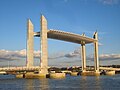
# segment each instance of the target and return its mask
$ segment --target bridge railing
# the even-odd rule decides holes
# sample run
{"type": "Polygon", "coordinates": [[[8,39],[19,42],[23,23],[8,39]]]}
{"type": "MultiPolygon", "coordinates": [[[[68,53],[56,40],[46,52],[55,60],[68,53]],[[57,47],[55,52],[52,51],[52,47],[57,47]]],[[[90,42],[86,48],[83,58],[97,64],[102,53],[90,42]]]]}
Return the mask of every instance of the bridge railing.
{"type": "Polygon", "coordinates": [[[40,67],[39,66],[29,67],[30,68],[23,66],[25,67],[4,67],[0,68],[0,71],[18,71],[22,70],[20,71],[25,70],[27,71],[32,70],[40,70],[40,67]]]}
{"type": "Polygon", "coordinates": [[[116,68],[110,67],[100,67],[100,70],[111,70],[116,71],[120,71],[120,68],[116,68]]]}

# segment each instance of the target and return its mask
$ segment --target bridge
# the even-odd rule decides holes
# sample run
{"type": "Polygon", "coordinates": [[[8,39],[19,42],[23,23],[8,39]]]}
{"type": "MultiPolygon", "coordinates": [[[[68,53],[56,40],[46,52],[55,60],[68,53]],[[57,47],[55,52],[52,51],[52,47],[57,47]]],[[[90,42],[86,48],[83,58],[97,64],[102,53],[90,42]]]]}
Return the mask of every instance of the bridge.
{"type": "Polygon", "coordinates": [[[85,73],[86,71],[86,49],[85,45],[88,44],[93,43],[94,47],[94,65],[95,69],[94,71],[95,73],[99,73],[99,65],[98,48],[98,34],[99,33],[95,32],[94,31],[93,38],[87,37],[84,33],[82,34],[81,35],[69,32],[67,32],[59,30],[52,30],[48,29],[47,25],[47,21],[45,17],[42,14],[40,22],[41,24],[41,28],[40,32],[34,32],[34,26],[31,21],[32,20],[28,19],[27,26],[27,63],[26,67],[18,67],[0,68],[0,70],[9,70],[13,71],[20,70],[24,70],[26,71],[39,69],[39,74],[44,75],[42,76],[46,76],[48,73],[48,52],[47,39],[49,38],[59,40],[61,40],[74,43],[82,45],[81,46],[81,52],[82,68],[82,72],[85,73]],[[40,56],[40,66],[38,67],[33,66],[34,56],[34,37],[40,37],[40,43],[41,41],[40,48],[41,46],[40,51],[41,51],[40,56]]]}
{"type": "Polygon", "coordinates": [[[52,30],[48,29],[47,25],[47,21],[45,17],[42,14],[41,18],[41,22],[40,20],[41,26],[41,31],[39,32],[34,32],[34,26],[30,20],[30,19],[28,20],[27,29],[27,66],[28,68],[33,66],[33,56],[34,58],[33,54],[34,48],[33,49],[34,43],[33,44],[34,40],[34,37],[40,37],[40,41],[41,43],[40,47],[41,51],[40,60],[41,63],[40,64],[41,69],[40,72],[42,74],[46,74],[44,75],[48,74],[48,52],[47,47],[48,49],[47,43],[47,39],[49,38],[59,40],[70,42],[78,44],[82,45],[81,46],[81,52],[82,68],[82,72],[86,72],[86,50],[85,45],[91,43],[95,44],[94,45],[94,55],[95,69],[95,73],[99,73],[99,66],[98,49],[98,34],[96,31],[93,35],[93,38],[88,37],[83,34],[81,35],[69,32],[67,32],[59,30],[52,30]]]}

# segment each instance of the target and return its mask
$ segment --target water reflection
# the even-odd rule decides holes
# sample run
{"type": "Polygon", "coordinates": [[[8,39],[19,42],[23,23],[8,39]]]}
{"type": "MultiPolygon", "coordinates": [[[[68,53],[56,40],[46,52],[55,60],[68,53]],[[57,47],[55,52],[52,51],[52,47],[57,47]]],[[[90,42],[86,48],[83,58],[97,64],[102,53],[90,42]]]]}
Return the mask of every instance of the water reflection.
{"type": "Polygon", "coordinates": [[[26,83],[26,87],[25,85],[26,89],[27,90],[34,90],[34,80],[32,79],[28,79],[26,83]]]}
{"type": "Polygon", "coordinates": [[[40,90],[49,90],[49,88],[48,79],[27,79],[26,85],[25,86],[25,90],[37,90],[35,89],[40,90]]]}
{"type": "Polygon", "coordinates": [[[100,83],[100,77],[98,76],[94,77],[96,76],[81,76],[80,88],[83,90],[87,90],[91,89],[92,90],[92,89],[101,90],[102,89],[100,83]]]}
{"type": "Polygon", "coordinates": [[[95,79],[99,81],[100,80],[100,76],[95,76],[95,79]]]}
{"type": "Polygon", "coordinates": [[[81,76],[82,80],[81,81],[80,86],[82,90],[87,90],[88,85],[87,82],[87,76],[81,76]]]}
{"type": "Polygon", "coordinates": [[[83,81],[86,81],[87,77],[88,76],[81,76],[83,81]]]}
{"type": "Polygon", "coordinates": [[[49,88],[48,79],[42,79],[38,80],[40,81],[40,90],[48,90],[49,88]]]}
{"type": "Polygon", "coordinates": [[[96,84],[95,87],[96,89],[101,90],[102,89],[101,86],[100,81],[100,77],[98,76],[96,76],[95,79],[96,82],[94,83],[96,84]]]}

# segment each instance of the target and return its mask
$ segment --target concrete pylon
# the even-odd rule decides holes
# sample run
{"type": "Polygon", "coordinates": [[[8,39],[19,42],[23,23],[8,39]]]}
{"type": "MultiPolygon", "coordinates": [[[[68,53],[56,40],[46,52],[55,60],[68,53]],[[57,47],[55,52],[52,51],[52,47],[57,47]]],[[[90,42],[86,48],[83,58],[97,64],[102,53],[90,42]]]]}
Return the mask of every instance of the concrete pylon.
{"type": "MultiPolygon", "coordinates": [[[[82,66],[82,72],[85,72],[86,70],[86,52],[85,43],[86,42],[82,41],[81,48],[81,54],[82,66]]],[[[82,36],[85,36],[85,34],[82,34],[82,36]]]]}
{"type": "Polygon", "coordinates": [[[47,25],[47,20],[46,19],[42,14],[41,19],[41,30],[40,34],[41,40],[41,69],[40,73],[44,74],[48,74],[48,51],[47,48],[48,50],[47,43],[47,30],[48,32],[47,25]]]}
{"type": "Polygon", "coordinates": [[[98,49],[98,34],[99,33],[95,32],[93,38],[97,40],[97,41],[94,42],[94,56],[95,68],[95,72],[99,72],[99,62],[98,49]]]}
{"type": "Polygon", "coordinates": [[[28,19],[27,26],[27,67],[29,67],[33,66],[33,61],[34,55],[33,57],[34,45],[34,30],[33,32],[34,28],[32,22],[31,23],[30,19],[28,19]]]}

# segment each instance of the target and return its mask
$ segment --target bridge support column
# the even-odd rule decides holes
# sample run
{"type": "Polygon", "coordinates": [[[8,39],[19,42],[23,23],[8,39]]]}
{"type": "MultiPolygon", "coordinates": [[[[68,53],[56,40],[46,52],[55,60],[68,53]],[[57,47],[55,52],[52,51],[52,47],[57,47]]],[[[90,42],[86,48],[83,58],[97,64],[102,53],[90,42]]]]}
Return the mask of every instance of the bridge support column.
{"type": "Polygon", "coordinates": [[[47,45],[47,30],[48,32],[47,27],[47,20],[46,19],[42,14],[41,19],[41,31],[40,35],[41,39],[41,69],[40,73],[43,75],[44,75],[48,74],[48,52],[47,48],[48,50],[47,45]]]}
{"type": "Polygon", "coordinates": [[[34,28],[32,22],[31,23],[30,18],[27,23],[27,67],[29,67],[33,66],[33,59],[34,55],[33,57],[34,46],[33,48],[34,40],[34,31],[33,33],[34,28]]]}
{"type": "Polygon", "coordinates": [[[94,41],[94,56],[95,68],[95,72],[98,73],[99,73],[99,61],[98,50],[98,33],[96,32],[95,31],[94,36],[93,38],[97,40],[95,43],[94,41]]]}
{"type": "MultiPolygon", "coordinates": [[[[86,53],[85,42],[82,41],[81,48],[81,54],[82,66],[82,72],[85,72],[86,70],[86,53]]],[[[81,35],[84,36],[85,36],[85,34],[81,35]]]]}
{"type": "Polygon", "coordinates": [[[81,44],[81,53],[82,65],[82,72],[85,72],[86,70],[86,54],[85,50],[86,52],[85,45],[86,44],[81,44]]]}
{"type": "Polygon", "coordinates": [[[24,74],[16,74],[16,76],[15,74],[16,78],[24,78],[24,74]]]}

